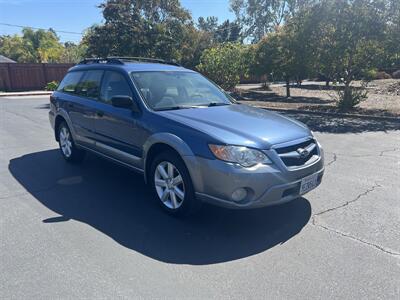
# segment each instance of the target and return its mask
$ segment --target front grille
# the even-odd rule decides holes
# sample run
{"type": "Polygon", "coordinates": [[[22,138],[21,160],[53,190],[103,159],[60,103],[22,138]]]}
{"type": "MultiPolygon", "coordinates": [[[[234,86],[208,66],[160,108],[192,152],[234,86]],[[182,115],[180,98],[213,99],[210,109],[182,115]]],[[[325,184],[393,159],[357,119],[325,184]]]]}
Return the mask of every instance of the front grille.
{"type": "Polygon", "coordinates": [[[304,142],[280,148],[276,148],[275,150],[282,160],[287,167],[296,167],[304,165],[315,155],[318,156],[318,149],[316,141],[313,138],[304,142]],[[306,149],[307,153],[304,152],[306,149]]]}

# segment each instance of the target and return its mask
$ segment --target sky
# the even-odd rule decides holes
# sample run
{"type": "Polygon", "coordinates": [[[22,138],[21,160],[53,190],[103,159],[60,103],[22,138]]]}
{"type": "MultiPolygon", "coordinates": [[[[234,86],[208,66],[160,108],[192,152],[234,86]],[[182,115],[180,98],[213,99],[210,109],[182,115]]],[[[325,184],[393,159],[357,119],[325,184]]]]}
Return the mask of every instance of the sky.
{"type": "MultiPolygon", "coordinates": [[[[34,27],[47,29],[51,27],[56,30],[80,33],[92,25],[102,21],[102,15],[100,9],[96,6],[104,0],[0,0],[0,23],[34,27]]],[[[234,15],[229,8],[229,0],[181,0],[181,4],[192,13],[193,19],[197,21],[198,17],[217,16],[220,23],[227,19],[234,20],[234,15]]],[[[81,37],[79,34],[57,32],[61,41],[64,42],[68,41],[79,42],[81,37]]],[[[19,33],[22,29],[0,24],[0,35],[19,33]]]]}

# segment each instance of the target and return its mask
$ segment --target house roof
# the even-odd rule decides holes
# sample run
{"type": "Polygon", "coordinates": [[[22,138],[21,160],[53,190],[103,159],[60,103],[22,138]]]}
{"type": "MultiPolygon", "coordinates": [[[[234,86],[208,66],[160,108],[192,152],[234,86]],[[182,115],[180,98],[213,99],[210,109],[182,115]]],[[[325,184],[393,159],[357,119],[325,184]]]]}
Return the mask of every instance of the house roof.
{"type": "Polygon", "coordinates": [[[6,57],[2,55],[0,55],[0,63],[16,63],[15,61],[6,57]]]}

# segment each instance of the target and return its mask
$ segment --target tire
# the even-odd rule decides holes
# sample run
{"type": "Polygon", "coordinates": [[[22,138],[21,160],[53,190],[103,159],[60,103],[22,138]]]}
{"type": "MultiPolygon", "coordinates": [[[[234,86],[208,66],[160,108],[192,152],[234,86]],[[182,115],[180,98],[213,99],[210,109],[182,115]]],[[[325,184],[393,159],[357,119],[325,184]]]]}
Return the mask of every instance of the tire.
{"type": "Polygon", "coordinates": [[[78,163],[82,162],[85,156],[85,151],[76,147],[70,130],[66,122],[62,122],[58,128],[58,138],[60,151],[65,160],[70,163],[78,163]]]}
{"type": "Polygon", "coordinates": [[[161,153],[155,157],[151,164],[148,180],[155,199],[158,203],[168,214],[179,217],[189,216],[197,211],[201,206],[201,201],[196,199],[192,182],[189,173],[185,164],[181,158],[177,154],[172,151],[167,151],[161,153]]]}

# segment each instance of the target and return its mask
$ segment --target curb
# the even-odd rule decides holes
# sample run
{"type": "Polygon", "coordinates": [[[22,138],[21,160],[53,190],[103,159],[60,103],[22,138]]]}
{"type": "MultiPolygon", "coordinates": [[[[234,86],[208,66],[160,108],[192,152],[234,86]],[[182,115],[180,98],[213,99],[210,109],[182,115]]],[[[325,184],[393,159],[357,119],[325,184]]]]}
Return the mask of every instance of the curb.
{"type": "Polygon", "coordinates": [[[313,111],[303,110],[289,109],[270,107],[261,106],[253,105],[254,107],[269,110],[281,112],[294,113],[308,114],[317,115],[322,115],[335,117],[352,118],[370,119],[384,121],[389,121],[393,122],[400,123],[400,117],[393,117],[377,116],[373,116],[357,114],[339,113],[323,112],[313,111]]]}
{"type": "Polygon", "coordinates": [[[0,93],[0,97],[7,97],[24,96],[39,96],[50,95],[53,93],[51,92],[46,92],[28,93],[20,92],[22,93],[15,92],[17,93],[0,93]]]}

